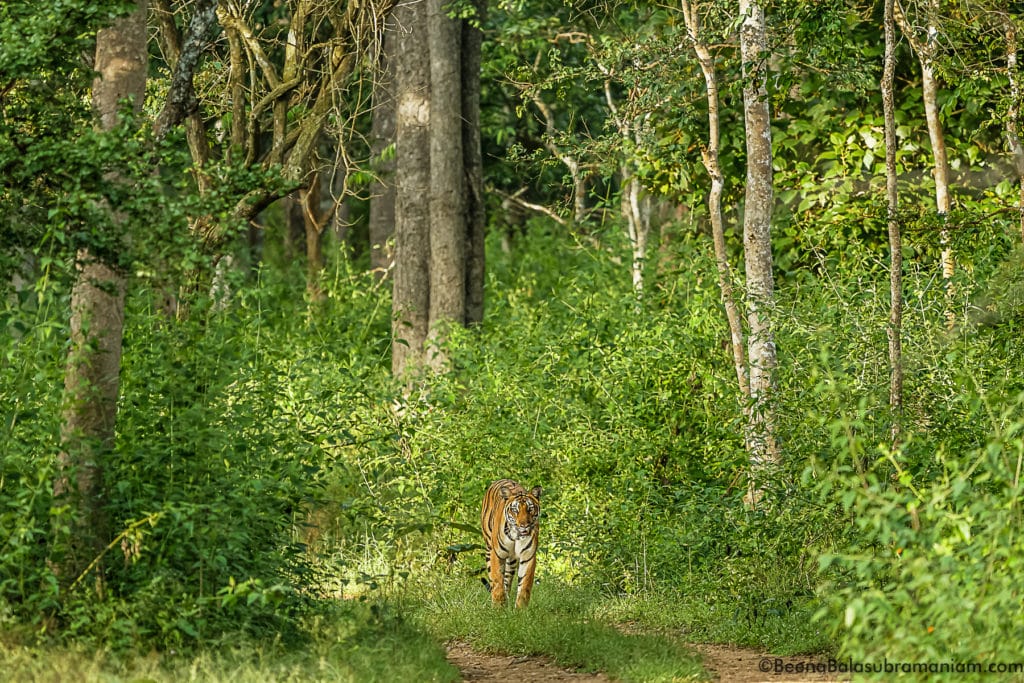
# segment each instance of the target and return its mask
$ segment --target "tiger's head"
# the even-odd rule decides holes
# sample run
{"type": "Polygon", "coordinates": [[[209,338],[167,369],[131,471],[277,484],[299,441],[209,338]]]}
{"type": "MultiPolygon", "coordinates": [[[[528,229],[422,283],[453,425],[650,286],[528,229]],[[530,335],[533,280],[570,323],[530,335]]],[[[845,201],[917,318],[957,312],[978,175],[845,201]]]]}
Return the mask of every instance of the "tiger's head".
{"type": "Polygon", "coordinates": [[[509,537],[515,540],[526,538],[532,535],[536,528],[540,510],[540,498],[542,491],[541,486],[536,486],[528,492],[520,487],[511,488],[506,486],[501,489],[501,495],[505,499],[504,516],[509,537]]]}

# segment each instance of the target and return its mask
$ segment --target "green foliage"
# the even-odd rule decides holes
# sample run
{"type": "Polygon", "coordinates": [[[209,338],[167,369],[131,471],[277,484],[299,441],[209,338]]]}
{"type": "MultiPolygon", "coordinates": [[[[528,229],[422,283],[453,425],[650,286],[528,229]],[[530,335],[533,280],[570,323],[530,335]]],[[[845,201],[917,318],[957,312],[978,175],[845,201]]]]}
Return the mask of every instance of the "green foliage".
{"type": "MultiPolygon", "coordinates": [[[[744,509],[744,422],[706,227],[707,179],[699,158],[707,134],[704,84],[675,8],[520,0],[501,3],[485,16],[483,135],[489,182],[533,201],[566,202],[567,169],[549,153],[551,142],[575,156],[589,175],[591,218],[570,230],[498,210],[488,244],[487,318],[477,329],[452,331],[447,350],[454,366],[404,395],[388,376],[390,288],[332,255],[321,303],[303,300],[301,264],[273,243],[281,231],[274,211],[265,212],[267,249],[261,261],[237,238],[251,226],[231,224],[237,199],[257,187],[286,191],[276,173],[212,160],[203,167],[211,190],[198,198],[181,130],[154,141],[143,116],[102,135],[93,130],[87,92],[92,71],[77,58],[126,2],[0,3],[0,446],[0,634],[16,644],[3,653],[5,670],[45,676],[51,636],[85,671],[171,680],[190,675],[245,679],[450,680],[454,674],[424,635],[378,607],[337,608],[341,598],[420,590],[427,598],[404,599],[436,637],[474,637],[481,648],[549,653],[568,665],[601,668],[628,680],[658,680],[695,671],[669,640],[621,636],[608,623],[624,621],[787,652],[836,649],[853,659],[1011,661],[1020,658],[1020,528],[1022,255],[1016,239],[1016,187],[1000,154],[1008,91],[998,30],[964,8],[947,8],[940,70],[947,80],[939,101],[956,189],[954,212],[937,216],[916,62],[903,45],[897,81],[897,159],[905,253],[904,404],[899,416],[888,407],[888,249],[878,77],[880,37],[876,8],[839,1],[769,3],[775,180],[776,340],[780,359],[774,408],[784,460],[760,510],[744,509]],[[92,569],[62,594],[48,564],[68,538],[71,511],[54,502],[74,252],[84,246],[115,264],[129,279],[116,444],[103,464],[113,538],[92,569]],[[460,579],[439,588],[441,567],[462,576],[481,569],[475,518],[485,485],[504,475],[544,487],[538,590],[528,615],[489,610],[484,592],[460,579]],[[651,255],[642,298],[630,286],[628,246],[612,216],[621,164],[628,162],[666,215],[681,216],[651,255]],[[96,662],[75,648],[195,654],[195,661],[130,659],[96,662]],[[959,269],[948,290],[936,275],[940,231],[948,228],[959,269]],[[219,254],[204,252],[190,230],[203,216],[226,234],[219,254]],[[605,85],[635,134],[624,139],[604,96],[605,85]],[[898,419],[906,439],[892,451],[891,426],[898,419]],[[180,319],[164,310],[174,296],[186,305],[180,319]],[[550,135],[535,96],[552,110],[550,135]],[[232,293],[210,292],[215,275],[232,293]],[[234,642],[222,656],[207,648],[234,642]]],[[[744,158],[733,5],[705,2],[704,29],[720,78],[728,251],[739,256],[744,158]]],[[[253,21],[276,36],[285,5],[254,7],[253,21]]],[[[199,78],[202,95],[215,100],[219,82],[209,62],[199,78]]],[[[354,172],[347,185],[360,192],[370,177],[354,172]]]]}
{"type": "Polygon", "coordinates": [[[69,64],[74,64],[79,55],[91,47],[95,30],[109,24],[118,17],[128,13],[136,4],[127,0],[55,0],[44,5],[27,0],[9,0],[0,7],[0,74],[4,74],[4,80],[10,79],[50,77],[66,71],[69,64]]]}
{"type": "Polygon", "coordinates": [[[286,643],[302,637],[301,619],[319,610],[330,578],[323,563],[315,565],[302,540],[306,515],[325,494],[335,445],[351,439],[344,416],[382,369],[342,342],[348,337],[362,349],[386,339],[386,309],[345,281],[343,314],[324,318],[329,324],[293,327],[281,307],[291,288],[273,280],[239,293],[229,312],[197,298],[187,320],[168,319],[158,305],[160,292],[138,286],[128,300],[117,444],[104,466],[108,495],[107,511],[119,535],[102,561],[106,590],[97,596],[93,576],[79,582],[71,595],[59,596],[46,559],[68,528],[70,510],[51,507],[55,459],[38,457],[58,450],[65,325],[51,318],[62,313],[65,294],[43,287],[34,320],[24,307],[8,307],[4,320],[9,329],[28,329],[30,334],[5,339],[0,391],[5,409],[1,486],[5,503],[0,519],[7,540],[0,561],[0,600],[7,621],[49,628],[48,615],[57,617],[62,635],[100,642],[119,650],[149,645],[186,650],[231,632],[258,638],[271,633],[286,643]],[[329,371],[322,375],[306,373],[317,366],[329,371]]]}
{"type": "Polygon", "coordinates": [[[401,680],[418,680],[442,683],[459,680],[458,672],[445,659],[443,649],[426,633],[413,627],[388,604],[349,601],[307,621],[303,627],[315,636],[299,650],[271,640],[254,641],[233,639],[219,647],[209,644],[198,652],[122,655],[70,646],[17,647],[0,641],[0,665],[9,681],[68,680],[85,681],[147,681],[173,683],[184,680],[223,681],[261,683],[265,681],[294,681],[360,683],[388,683],[401,680]]]}
{"type": "Polygon", "coordinates": [[[905,450],[913,450],[913,442],[895,452],[879,449],[861,475],[842,465],[823,481],[823,494],[840,504],[858,529],[849,546],[821,555],[822,568],[834,577],[824,589],[827,600],[819,615],[830,628],[846,654],[859,661],[881,660],[1005,663],[1020,660],[1023,629],[1017,576],[1024,553],[1020,537],[1020,476],[1024,453],[1020,416],[1024,397],[966,398],[965,418],[980,421],[990,433],[975,449],[950,445],[933,452],[934,464],[926,470],[906,466],[905,450]]]}

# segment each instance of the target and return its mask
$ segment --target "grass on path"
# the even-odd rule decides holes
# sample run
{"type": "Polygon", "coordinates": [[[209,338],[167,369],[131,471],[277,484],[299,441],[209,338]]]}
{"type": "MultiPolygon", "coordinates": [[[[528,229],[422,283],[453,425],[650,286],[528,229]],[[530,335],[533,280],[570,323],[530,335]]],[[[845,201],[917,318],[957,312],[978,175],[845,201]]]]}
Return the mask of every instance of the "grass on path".
{"type": "Polygon", "coordinates": [[[245,683],[327,683],[394,683],[398,681],[419,681],[435,683],[452,683],[462,680],[458,670],[446,660],[443,648],[432,638],[389,611],[372,606],[345,604],[332,615],[317,618],[310,626],[312,640],[300,646],[286,647],[277,643],[227,642],[210,645],[186,654],[120,654],[63,646],[26,646],[8,642],[0,635],[0,679],[6,682],[102,683],[179,683],[191,681],[245,683]]]}
{"type": "Polygon", "coordinates": [[[417,597],[407,598],[411,610],[425,629],[444,641],[456,639],[466,641],[478,650],[515,655],[546,655],[565,668],[587,671],[603,671],[613,678],[629,683],[659,683],[705,680],[707,676],[698,656],[676,639],[665,635],[638,633],[625,633],[600,617],[602,599],[597,593],[552,582],[546,582],[535,589],[530,606],[526,610],[496,609],[490,606],[488,594],[477,581],[459,579],[433,587],[417,597]]]}

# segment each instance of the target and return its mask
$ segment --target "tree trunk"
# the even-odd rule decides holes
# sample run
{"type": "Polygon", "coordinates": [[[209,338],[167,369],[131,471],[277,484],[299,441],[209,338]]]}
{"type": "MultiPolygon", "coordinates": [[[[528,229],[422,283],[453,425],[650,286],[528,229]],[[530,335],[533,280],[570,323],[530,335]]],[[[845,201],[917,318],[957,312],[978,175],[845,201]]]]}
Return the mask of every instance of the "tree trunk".
{"type": "Polygon", "coordinates": [[[534,94],[531,98],[544,118],[545,128],[544,144],[549,151],[567,167],[573,184],[573,222],[578,224],[586,218],[587,212],[586,200],[587,190],[587,173],[576,157],[559,147],[556,141],[556,134],[555,121],[553,112],[546,102],[538,95],[534,94]]]}
{"type": "MultiPolygon", "coordinates": [[[[462,53],[461,72],[463,166],[466,180],[466,248],[465,321],[469,326],[483,322],[484,301],[486,209],[483,197],[483,167],[481,141],[480,102],[480,81],[482,52],[482,31],[470,21],[462,20],[462,53]]],[[[475,3],[478,21],[483,22],[484,3],[480,0],[475,3]]]]}
{"type": "MultiPolygon", "coordinates": [[[[730,332],[730,346],[744,412],[749,426],[751,417],[751,395],[741,314],[737,305],[732,283],[733,275],[726,248],[721,202],[724,180],[719,161],[720,135],[719,98],[716,72],[713,56],[700,36],[700,19],[693,4],[688,0],[683,0],[682,5],[687,29],[705,80],[708,106],[708,143],[702,151],[703,163],[711,179],[711,186],[708,197],[709,216],[711,224],[716,265],[722,302],[725,310],[730,332]]],[[[748,449],[752,450],[748,438],[748,449]]]]}
{"type": "Polygon", "coordinates": [[[466,213],[461,114],[461,29],[458,21],[447,16],[443,0],[426,0],[428,39],[430,59],[430,186],[429,197],[430,229],[430,306],[428,364],[437,371],[447,366],[442,348],[449,326],[465,324],[466,282],[466,213]]]}
{"type": "MultiPolygon", "coordinates": [[[[632,283],[637,296],[643,293],[643,269],[646,258],[647,244],[650,229],[649,212],[649,205],[643,194],[641,185],[635,174],[632,160],[624,157],[620,163],[620,213],[625,223],[625,231],[632,251],[631,266],[632,283]]],[[[607,77],[604,84],[604,95],[615,126],[623,142],[623,153],[635,146],[639,146],[641,129],[647,118],[630,120],[619,109],[612,94],[611,85],[610,70],[601,67],[607,77]]]]}
{"type": "Polygon", "coordinates": [[[890,255],[890,311],[887,329],[890,375],[889,402],[892,414],[891,436],[894,448],[901,441],[901,423],[903,379],[901,340],[902,318],[902,272],[901,233],[898,217],[898,203],[896,157],[896,132],[894,94],[895,44],[894,0],[884,0],[884,24],[885,46],[883,72],[881,88],[884,116],[884,127],[886,146],[886,164],[887,214],[890,255]]]}
{"type": "Polygon", "coordinates": [[[744,220],[744,252],[747,290],[748,350],[753,418],[750,458],[751,464],[751,486],[748,492],[748,502],[753,505],[757,503],[766,469],[778,463],[779,455],[775,439],[772,399],[776,353],[770,318],[774,302],[771,242],[771,221],[773,198],[772,146],[769,105],[766,86],[766,40],[764,11],[760,4],[752,0],[740,0],[739,8],[741,19],[740,40],[744,88],[743,93],[747,162],[744,220]]]}
{"type": "MultiPolygon", "coordinates": [[[[54,483],[54,496],[67,500],[73,511],[72,531],[66,556],[54,560],[61,583],[68,585],[83,575],[92,560],[99,557],[111,534],[105,512],[103,464],[114,443],[124,316],[125,278],[107,258],[83,248],[76,257],[76,279],[72,289],[70,328],[71,346],[65,370],[65,393],[61,432],[62,450],[59,456],[59,472],[54,483]]],[[[139,0],[133,13],[116,21],[97,35],[95,67],[98,75],[93,84],[93,103],[100,130],[111,130],[119,125],[119,101],[132,96],[136,113],[141,113],[145,92],[147,63],[146,1],[139,0]]],[[[121,221],[116,207],[109,207],[115,224],[121,221]]],[[[101,585],[102,570],[97,568],[97,586],[101,585]]]]}
{"type": "Polygon", "coordinates": [[[282,200],[284,204],[284,231],[282,237],[283,254],[286,260],[290,262],[302,257],[305,252],[305,221],[302,196],[299,190],[296,190],[282,200]]]}
{"type": "Polygon", "coordinates": [[[372,97],[371,157],[374,165],[375,181],[370,185],[369,233],[371,270],[378,279],[386,277],[391,265],[392,253],[388,244],[394,235],[395,213],[394,154],[385,157],[385,152],[395,141],[394,74],[393,76],[395,30],[386,24],[382,37],[374,79],[372,97]]]}
{"type": "Polygon", "coordinates": [[[420,364],[439,372],[447,366],[443,348],[450,327],[483,320],[484,218],[479,122],[480,32],[448,16],[444,0],[428,0],[424,3],[403,2],[396,6],[394,16],[397,29],[394,53],[396,117],[396,192],[392,372],[410,384],[409,370],[420,364]]]}
{"type": "Polygon", "coordinates": [[[299,204],[303,211],[303,223],[305,239],[306,265],[306,290],[311,302],[321,302],[326,298],[321,284],[321,280],[325,264],[322,242],[323,231],[329,219],[329,215],[324,215],[321,206],[321,174],[317,168],[310,172],[307,188],[299,190],[299,204]]]}
{"type": "Polygon", "coordinates": [[[1007,69],[1010,91],[1010,105],[1007,112],[1006,121],[1006,134],[1008,148],[1012,156],[1018,178],[1019,190],[1018,208],[1019,216],[1019,228],[1022,241],[1024,241],[1024,144],[1021,139],[1020,124],[1019,120],[1020,114],[1021,90],[1018,69],[1018,43],[1016,31],[1012,18],[1005,16],[1004,21],[1005,38],[1007,49],[1007,69]]]}
{"type": "Polygon", "coordinates": [[[429,208],[425,200],[430,190],[430,64],[426,31],[427,15],[425,5],[418,0],[403,0],[394,7],[394,18],[397,25],[395,59],[396,140],[395,263],[394,267],[392,333],[392,372],[397,377],[407,376],[413,367],[421,364],[428,330],[430,291],[429,265],[430,261],[429,208]]]}
{"type": "Polygon", "coordinates": [[[919,39],[905,14],[898,5],[894,6],[894,21],[898,23],[918,59],[922,75],[922,94],[929,137],[933,153],[933,176],[935,184],[936,209],[940,223],[941,269],[947,295],[946,310],[947,325],[951,328],[956,320],[953,311],[954,289],[952,279],[955,272],[955,264],[947,226],[948,215],[951,207],[949,192],[949,173],[945,140],[937,102],[938,82],[934,65],[938,44],[937,40],[938,32],[935,19],[938,9],[937,0],[928,0],[927,11],[926,35],[923,41],[919,39]]]}
{"type": "Polygon", "coordinates": [[[643,278],[650,228],[649,200],[643,192],[640,183],[628,162],[620,165],[620,174],[622,182],[620,201],[620,210],[626,223],[627,235],[632,250],[631,271],[633,288],[637,295],[642,294],[644,287],[643,278]]]}

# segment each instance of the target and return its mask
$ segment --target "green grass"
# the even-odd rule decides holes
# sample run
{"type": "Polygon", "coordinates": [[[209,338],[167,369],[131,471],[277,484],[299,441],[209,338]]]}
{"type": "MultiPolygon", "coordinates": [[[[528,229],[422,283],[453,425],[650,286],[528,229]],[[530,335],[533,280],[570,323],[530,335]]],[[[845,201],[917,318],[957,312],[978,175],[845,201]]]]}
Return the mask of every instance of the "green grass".
{"type": "Polygon", "coordinates": [[[616,623],[637,623],[650,630],[682,633],[688,642],[725,643],[758,648],[780,656],[827,653],[835,651],[835,644],[830,641],[822,626],[814,622],[813,617],[818,604],[811,600],[798,604],[775,604],[768,600],[762,604],[742,605],[737,601],[709,595],[684,596],[650,592],[638,595],[621,595],[603,599],[599,612],[600,617],[616,623]]]}
{"type": "Polygon", "coordinates": [[[546,655],[565,668],[602,672],[626,683],[648,683],[705,680],[707,676],[697,655],[686,648],[680,640],[669,635],[625,632],[603,616],[603,598],[596,592],[575,587],[570,588],[556,582],[546,582],[536,587],[529,607],[524,610],[492,608],[485,590],[472,580],[457,580],[447,584],[432,587],[423,595],[408,599],[412,613],[416,615],[423,626],[441,640],[464,640],[481,651],[519,655],[546,655]]]}
{"type": "Polygon", "coordinates": [[[431,637],[385,610],[375,607],[345,606],[340,615],[318,619],[309,625],[314,638],[303,647],[286,648],[277,643],[221,643],[182,656],[173,653],[140,655],[117,655],[68,647],[24,646],[0,642],[0,670],[4,681],[63,682],[131,682],[176,683],[184,681],[220,681],[236,683],[294,682],[391,683],[398,681],[422,681],[446,683],[462,680],[459,672],[446,660],[443,648],[431,637]]]}

